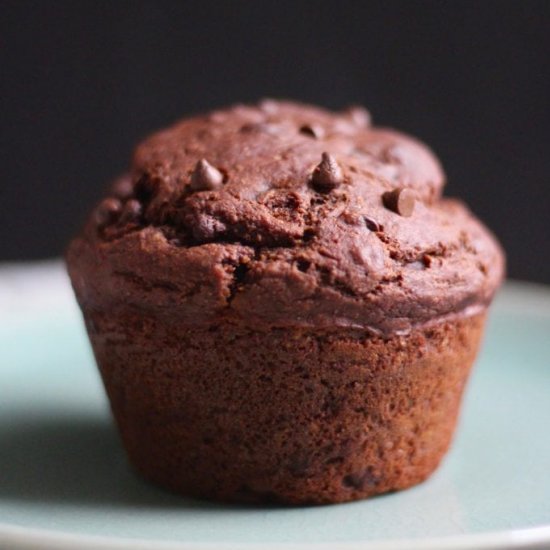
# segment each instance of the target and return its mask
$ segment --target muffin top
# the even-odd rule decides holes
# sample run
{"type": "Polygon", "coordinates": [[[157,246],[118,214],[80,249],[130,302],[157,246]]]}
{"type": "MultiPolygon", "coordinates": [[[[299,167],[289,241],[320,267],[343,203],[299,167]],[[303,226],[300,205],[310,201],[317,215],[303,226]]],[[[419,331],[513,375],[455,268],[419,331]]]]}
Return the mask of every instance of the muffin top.
{"type": "Polygon", "coordinates": [[[137,147],[128,174],[114,182],[107,197],[96,207],[83,232],[69,247],[68,264],[79,301],[88,308],[135,307],[167,316],[185,325],[212,324],[224,319],[266,326],[358,327],[385,334],[406,332],[417,324],[477,312],[489,303],[503,276],[503,254],[491,233],[458,201],[441,197],[445,177],[438,161],[428,147],[401,132],[372,126],[368,112],[358,106],[336,113],[297,103],[265,100],[256,106],[241,105],[184,120],[146,139],[137,147]]]}

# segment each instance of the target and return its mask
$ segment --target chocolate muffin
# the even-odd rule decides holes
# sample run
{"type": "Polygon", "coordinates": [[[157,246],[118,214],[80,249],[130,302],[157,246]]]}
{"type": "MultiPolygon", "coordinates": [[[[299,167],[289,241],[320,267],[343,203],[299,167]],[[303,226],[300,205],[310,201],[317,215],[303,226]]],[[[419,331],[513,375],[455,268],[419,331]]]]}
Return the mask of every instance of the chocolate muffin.
{"type": "Polygon", "coordinates": [[[309,105],[265,100],[257,106],[240,105],[182,121],[139,144],[128,173],[115,182],[67,253],[68,268],[121,437],[131,463],[145,478],[186,495],[233,501],[273,501],[293,504],[342,502],[409,487],[425,479],[434,471],[450,445],[464,388],[481,339],[487,308],[503,276],[503,253],[493,236],[459,201],[441,197],[445,174],[431,151],[420,142],[397,131],[372,126],[367,111],[356,107],[336,114],[309,105]]]}

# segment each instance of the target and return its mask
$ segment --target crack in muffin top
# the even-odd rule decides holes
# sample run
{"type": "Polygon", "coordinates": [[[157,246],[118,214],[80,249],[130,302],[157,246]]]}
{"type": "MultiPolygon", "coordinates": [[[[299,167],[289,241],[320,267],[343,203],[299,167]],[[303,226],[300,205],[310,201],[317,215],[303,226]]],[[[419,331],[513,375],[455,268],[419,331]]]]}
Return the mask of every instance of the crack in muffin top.
{"type": "Polygon", "coordinates": [[[167,311],[184,324],[215,323],[223,319],[277,326],[348,326],[365,328],[384,334],[409,331],[412,326],[455,314],[466,314],[488,304],[503,275],[503,255],[494,237],[459,201],[441,198],[445,177],[437,159],[423,143],[395,130],[373,127],[367,111],[357,106],[337,113],[298,103],[265,100],[256,106],[239,105],[182,121],[148,138],[137,147],[129,173],[113,183],[109,195],[95,210],[81,237],[73,241],[67,257],[79,299],[95,307],[128,306],[167,311]]]}

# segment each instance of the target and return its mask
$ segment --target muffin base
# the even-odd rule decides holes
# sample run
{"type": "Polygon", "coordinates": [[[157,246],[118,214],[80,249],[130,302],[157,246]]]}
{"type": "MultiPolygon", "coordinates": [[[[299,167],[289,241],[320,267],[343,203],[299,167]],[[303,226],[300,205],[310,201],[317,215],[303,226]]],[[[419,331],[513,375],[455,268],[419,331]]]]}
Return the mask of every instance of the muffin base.
{"type": "Polygon", "coordinates": [[[86,324],[121,438],[132,466],[147,479],[185,495],[225,501],[319,504],[354,500],[415,485],[431,475],[450,445],[464,387],[483,332],[485,314],[452,319],[415,329],[408,334],[385,338],[355,329],[272,328],[268,330],[227,322],[205,328],[189,327],[169,319],[130,310],[86,313],[86,324]]]}

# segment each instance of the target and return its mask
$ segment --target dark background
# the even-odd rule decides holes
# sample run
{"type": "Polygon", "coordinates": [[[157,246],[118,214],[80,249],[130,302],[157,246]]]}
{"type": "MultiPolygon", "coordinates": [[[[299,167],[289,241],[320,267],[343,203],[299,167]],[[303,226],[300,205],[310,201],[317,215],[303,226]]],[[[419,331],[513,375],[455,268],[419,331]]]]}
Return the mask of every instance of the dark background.
{"type": "Polygon", "coordinates": [[[550,282],[550,120],[548,102],[550,95],[550,2],[444,2],[386,1],[370,2],[202,1],[198,2],[0,2],[0,260],[42,258],[61,254],[72,233],[76,231],[108,179],[125,169],[134,143],[149,132],[187,114],[238,101],[253,101],[262,96],[290,97],[338,108],[356,102],[366,104],[379,124],[396,126],[426,140],[441,157],[449,177],[448,194],[461,196],[498,235],[508,252],[510,277],[550,282]]]}

